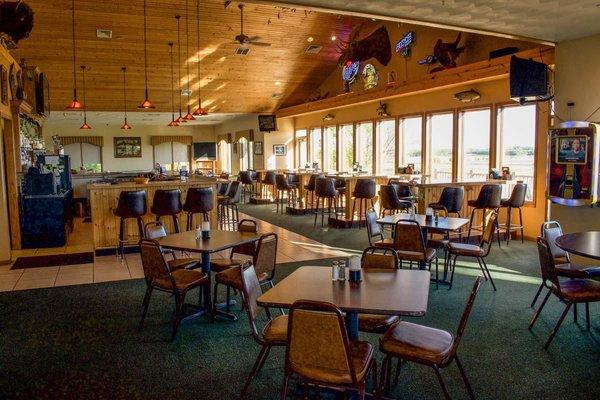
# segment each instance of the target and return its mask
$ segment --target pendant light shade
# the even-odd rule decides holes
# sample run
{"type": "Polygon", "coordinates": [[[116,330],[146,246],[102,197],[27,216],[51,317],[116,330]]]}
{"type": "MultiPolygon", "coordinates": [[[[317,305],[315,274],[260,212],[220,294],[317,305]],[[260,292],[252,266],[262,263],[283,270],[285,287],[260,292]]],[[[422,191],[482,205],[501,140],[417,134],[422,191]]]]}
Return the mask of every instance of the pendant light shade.
{"type": "Polygon", "coordinates": [[[127,68],[126,67],[122,67],[121,69],[123,74],[123,84],[124,104],[124,123],[121,127],[121,129],[126,130],[132,129],[130,128],[132,127],[128,124],[127,117],[127,102],[126,81],[126,72],[127,68]]]}
{"type": "Polygon", "coordinates": [[[84,104],[77,100],[77,87],[76,70],[77,72],[76,63],[76,50],[75,27],[75,2],[76,1],[72,0],[72,49],[73,71],[73,97],[72,101],[68,104],[67,109],[72,110],[80,110],[84,108],[84,104]]]}
{"type": "Polygon", "coordinates": [[[172,118],[168,125],[167,126],[171,127],[175,127],[179,126],[179,121],[178,123],[175,119],[174,106],[174,86],[173,81],[174,77],[173,58],[173,42],[168,42],[169,48],[170,61],[171,81],[171,106],[172,118]]]}
{"type": "Polygon", "coordinates": [[[85,104],[86,102],[86,96],[85,73],[86,67],[87,66],[83,65],[80,67],[82,71],[82,78],[83,100],[83,114],[84,118],[82,126],[81,125],[80,129],[88,130],[93,128],[87,123],[87,116],[85,104]]]}
{"type": "Polygon", "coordinates": [[[189,48],[189,13],[188,0],[185,1],[186,23],[186,61],[187,77],[186,81],[187,91],[187,114],[183,118],[188,121],[196,120],[190,110],[190,96],[191,92],[190,87],[190,83],[189,48]]]}
{"type": "Polygon", "coordinates": [[[142,103],[137,107],[140,109],[154,109],[155,107],[149,99],[148,88],[148,81],[147,58],[147,7],[146,0],[144,0],[143,6],[144,20],[144,62],[145,84],[145,97],[142,103]]]}
{"type": "Polygon", "coordinates": [[[180,21],[181,15],[176,15],[175,17],[177,21],[177,36],[178,58],[178,85],[177,85],[179,93],[178,95],[179,101],[179,116],[175,121],[181,124],[188,121],[183,118],[182,111],[181,88],[181,51],[180,28],[180,21]]]}
{"type": "Polygon", "coordinates": [[[201,87],[200,70],[200,0],[196,0],[196,5],[197,27],[197,69],[198,91],[198,108],[194,111],[193,115],[198,116],[203,116],[209,114],[202,106],[202,102],[200,92],[201,87]]]}

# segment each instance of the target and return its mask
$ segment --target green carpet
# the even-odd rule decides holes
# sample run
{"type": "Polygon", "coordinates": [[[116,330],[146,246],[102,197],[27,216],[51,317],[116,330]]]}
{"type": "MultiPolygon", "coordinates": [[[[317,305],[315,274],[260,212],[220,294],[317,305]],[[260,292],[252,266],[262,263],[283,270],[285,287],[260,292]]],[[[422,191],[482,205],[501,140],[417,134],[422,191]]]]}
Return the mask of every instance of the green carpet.
{"type": "MultiPolygon", "coordinates": [[[[241,319],[237,322],[219,321],[212,324],[203,318],[181,325],[177,341],[170,343],[170,320],[173,310],[173,299],[160,293],[153,298],[144,330],[140,333],[136,331],[145,286],[141,279],[108,283],[0,293],[0,398],[21,399],[235,399],[259,351],[249,334],[247,320],[244,314],[236,310],[241,319]]],[[[600,399],[600,356],[599,305],[591,305],[592,332],[585,331],[582,314],[581,326],[573,323],[572,316],[568,317],[548,352],[542,346],[563,307],[555,299],[549,302],[532,333],[526,329],[532,313],[529,305],[539,282],[536,250],[532,243],[513,242],[509,247],[493,248],[488,261],[499,290],[493,293],[490,284],[483,284],[459,351],[478,399],[600,399]]],[[[416,322],[455,331],[477,269],[472,263],[463,262],[458,270],[453,290],[431,288],[429,308],[425,317],[410,319],[416,322]]],[[[366,241],[366,230],[313,230],[311,216],[277,217],[270,210],[272,206],[246,206],[242,211],[334,246],[361,249],[366,241]]],[[[433,370],[409,364],[401,373],[401,383],[392,393],[396,398],[435,399],[442,397],[433,370]]],[[[282,377],[283,349],[272,351],[263,370],[251,385],[248,399],[277,399],[282,377]]],[[[444,373],[452,398],[467,398],[457,368],[453,364],[444,373]]],[[[279,265],[277,276],[280,280],[304,262],[279,265]]],[[[377,345],[377,335],[362,335],[364,339],[377,345]]],[[[327,265],[328,260],[309,263],[327,265]]]]}

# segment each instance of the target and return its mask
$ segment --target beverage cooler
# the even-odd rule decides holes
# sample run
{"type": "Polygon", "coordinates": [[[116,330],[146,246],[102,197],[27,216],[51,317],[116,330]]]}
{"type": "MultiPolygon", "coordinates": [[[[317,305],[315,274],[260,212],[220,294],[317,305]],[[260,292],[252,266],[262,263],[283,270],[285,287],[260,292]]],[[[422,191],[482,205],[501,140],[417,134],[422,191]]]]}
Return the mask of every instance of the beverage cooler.
{"type": "Polygon", "coordinates": [[[590,206],[599,205],[600,152],[599,125],[586,122],[567,121],[549,131],[548,149],[547,198],[554,203],[569,206],[590,206]]]}

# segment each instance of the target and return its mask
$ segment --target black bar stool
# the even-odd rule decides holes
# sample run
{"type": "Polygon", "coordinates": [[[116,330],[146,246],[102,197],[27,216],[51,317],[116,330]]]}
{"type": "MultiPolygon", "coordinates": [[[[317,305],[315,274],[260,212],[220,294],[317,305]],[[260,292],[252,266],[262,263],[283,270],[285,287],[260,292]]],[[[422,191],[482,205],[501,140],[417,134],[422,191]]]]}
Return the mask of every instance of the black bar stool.
{"type": "Polygon", "coordinates": [[[269,191],[272,195],[272,197],[275,192],[276,182],[276,172],[274,171],[266,171],[262,181],[261,181],[265,198],[269,198],[269,191]]]}
{"type": "Polygon", "coordinates": [[[285,208],[282,203],[284,195],[286,192],[288,206],[295,204],[296,198],[297,185],[294,185],[289,182],[287,177],[283,174],[276,174],[276,195],[277,213],[281,207],[282,213],[285,213],[285,208]]]}
{"type": "Polygon", "coordinates": [[[178,215],[182,210],[181,197],[181,193],[180,189],[176,189],[162,190],[162,189],[155,192],[151,209],[151,212],[156,215],[156,221],[160,221],[161,216],[172,216],[175,232],[179,233],[180,231],[178,215]]]}
{"type": "Polygon", "coordinates": [[[235,227],[239,219],[239,211],[237,205],[241,199],[242,185],[241,181],[235,181],[230,184],[228,192],[225,196],[218,196],[218,221],[221,228],[235,227]]]}
{"type": "Polygon", "coordinates": [[[414,193],[413,195],[411,184],[405,181],[401,181],[398,179],[393,178],[388,180],[388,185],[392,185],[396,190],[398,197],[402,200],[409,201],[413,209],[417,212],[417,208],[415,202],[414,193]]]}
{"type": "Polygon", "coordinates": [[[334,215],[336,214],[337,206],[337,197],[338,193],[335,187],[335,181],[333,178],[319,177],[321,178],[316,178],[315,182],[316,210],[315,215],[314,226],[316,227],[318,213],[319,203],[321,200],[321,226],[324,226],[324,221],[325,205],[326,199],[328,202],[328,217],[331,217],[332,204],[334,209],[334,215]]]}
{"type": "Polygon", "coordinates": [[[398,197],[396,189],[393,185],[381,185],[379,193],[380,209],[380,216],[384,217],[386,213],[390,214],[395,214],[400,211],[401,212],[409,210],[412,206],[411,202],[406,200],[402,200],[398,197]]]}
{"type": "Polygon", "coordinates": [[[197,212],[203,214],[203,221],[209,221],[209,212],[214,208],[213,197],[213,191],[211,187],[204,188],[188,188],[186,198],[183,209],[187,214],[186,230],[192,230],[193,217],[197,212]]]}
{"type": "Polygon", "coordinates": [[[231,182],[227,181],[220,181],[222,182],[217,182],[217,195],[220,196],[225,196],[227,193],[231,182]]]}
{"type": "Polygon", "coordinates": [[[506,241],[508,246],[511,239],[511,232],[516,231],[520,229],[522,242],[524,242],[524,238],[523,234],[524,230],[521,207],[524,205],[527,191],[527,185],[520,182],[513,187],[510,198],[501,200],[501,208],[507,208],[507,217],[505,225],[506,233],[506,241]],[[519,213],[519,225],[513,225],[511,219],[512,209],[514,208],[518,209],[519,213]]]}
{"type": "Polygon", "coordinates": [[[346,186],[346,181],[343,179],[339,178],[335,178],[335,187],[338,192],[340,202],[339,206],[342,208],[345,207],[346,186]]]}
{"type": "Polygon", "coordinates": [[[311,200],[310,199],[311,208],[316,210],[314,206],[314,198],[316,182],[316,179],[321,178],[325,177],[324,176],[323,174],[312,174],[309,179],[309,182],[304,187],[306,191],[306,195],[305,202],[306,207],[308,210],[308,202],[309,196],[311,200]]]}
{"type": "Polygon", "coordinates": [[[247,171],[240,171],[239,175],[239,179],[242,184],[242,201],[245,202],[246,200],[246,194],[249,193],[250,198],[255,192],[255,185],[257,182],[253,177],[252,171],[247,171]]]}
{"type": "Polygon", "coordinates": [[[120,218],[120,222],[117,251],[117,255],[121,254],[122,257],[124,253],[124,244],[127,240],[125,236],[125,220],[131,218],[135,218],[137,222],[139,237],[141,240],[144,236],[144,229],[142,217],[147,211],[147,202],[146,193],[143,189],[138,191],[122,191],[119,196],[117,207],[114,211],[114,215],[120,218]]]}
{"type": "MultiPolygon", "coordinates": [[[[493,210],[498,212],[501,202],[501,186],[498,184],[484,184],[481,189],[476,200],[468,200],[468,206],[472,208],[469,225],[467,238],[467,242],[469,242],[472,229],[480,230],[473,227],[473,222],[476,210],[482,210],[482,221],[481,231],[485,232],[485,216],[487,210],[493,210]]],[[[495,221],[496,228],[495,229],[497,234],[499,230],[498,227],[497,217],[495,221]]],[[[500,247],[500,239],[498,234],[498,243],[500,247]]]]}
{"type": "Polygon", "coordinates": [[[461,217],[461,210],[463,205],[464,199],[464,189],[461,185],[457,187],[444,187],[438,201],[427,205],[435,210],[444,211],[445,215],[455,214],[457,217],[461,217]]]}
{"type": "Polygon", "coordinates": [[[376,183],[374,179],[358,179],[354,188],[353,195],[352,220],[353,220],[355,211],[356,201],[359,200],[359,215],[358,213],[359,230],[361,227],[362,215],[365,215],[366,219],[367,206],[367,202],[370,200],[371,206],[374,210],[374,204],[373,199],[376,194],[376,183]]]}
{"type": "Polygon", "coordinates": [[[219,179],[228,180],[230,175],[230,173],[228,172],[221,172],[219,176],[219,179]]]}

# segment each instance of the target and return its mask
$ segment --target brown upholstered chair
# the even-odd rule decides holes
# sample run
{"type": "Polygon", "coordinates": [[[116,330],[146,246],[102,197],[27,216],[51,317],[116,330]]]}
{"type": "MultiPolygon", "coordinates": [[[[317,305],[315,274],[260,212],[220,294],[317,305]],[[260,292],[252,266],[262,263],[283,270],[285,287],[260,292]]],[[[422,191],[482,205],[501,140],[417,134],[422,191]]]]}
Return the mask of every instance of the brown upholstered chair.
{"type": "MultiPolygon", "coordinates": [[[[172,271],[181,268],[193,269],[200,267],[200,260],[196,258],[177,258],[175,251],[170,249],[161,249],[163,253],[171,255],[172,259],[166,260],[169,266],[172,271]]],[[[153,221],[144,225],[144,239],[152,239],[156,240],[167,236],[167,232],[166,229],[161,221],[153,221]]]]}
{"type": "Polygon", "coordinates": [[[452,268],[449,291],[452,287],[456,264],[456,261],[459,256],[476,258],[481,269],[485,279],[489,279],[493,287],[494,291],[496,291],[496,287],[490,273],[485,260],[490,251],[494,233],[496,228],[497,212],[489,209],[488,212],[484,215],[486,227],[481,238],[479,245],[475,245],[466,243],[447,242],[446,246],[448,266],[451,264],[452,268]],[[452,256],[455,256],[452,262],[452,256]]]}
{"type": "MultiPolygon", "coordinates": [[[[399,260],[394,250],[390,248],[367,247],[363,252],[361,260],[361,269],[380,272],[393,271],[398,268],[399,260]]],[[[399,321],[399,317],[394,315],[387,315],[367,314],[361,313],[359,316],[359,331],[378,334],[384,334],[391,326],[399,321]]]]}
{"type": "Polygon", "coordinates": [[[400,220],[395,224],[394,239],[394,248],[399,258],[401,268],[403,261],[408,261],[411,269],[413,261],[419,264],[428,264],[431,271],[431,263],[435,260],[435,274],[436,288],[439,288],[439,264],[436,249],[430,247],[426,247],[421,226],[417,221],[411,220],[400,220]]]}
{"type": "Polygon", "coordinates": [[[394,244],[393,239],[387,239],[384,237],[382,227],[377,222],[377,215],[375,211],[371,210],[365,214],[369,245],[373,247],[388,248],[393,248],[394,244]]]}
{"type": "Polygon", "coordinates": [[[253,338],[262,348],[251,371],[246,380],[239,399],[244,399],[248,388],[255,375],[261,370],[268,355],[270,350],[274,346],[285,346],[287,342],[288,315],[281,315],[271,319],[270,313],[266,312],[268,322],[260,332],[257,325],[257,321],[261,315],[263,308],[257,305],[257,298],[262,294],[261,287],[254,267],[250,265],[245,265],[236,267],[232,270],[238,275],[237,280],[241,283],[240,290],[241,290],[245,309],[246,309],[250,326],[250,331],[253,338]]]}
{"type": "Polygon", "coordinates": [[[205,306],[210,310],[209,281],[208,276],[200,270],[190,270],[182,268],[171,270],[163,255],[160,247],[157,241],[150,239],[142,239],[139,244],[141,253],[142,262],[147,288],[143,302],[143,311],[138,329],[142,330],[153,290],[157,290],[169,293],[175,298],[176,308],[171,340],[175,339],[179,325],[184,317],[184,303],[187,292],[195,288],[205,287],[203,291],[205,306]]]}
{"type": "Polygon", "coordinates": [[[573,279],[562,282],[559,281],[553,256],[548,241],[538,236],[537,242],[542,278],[544,283],[549,289],[539,308],[535,313],[530,323],[529,328],[531,330],[551,294],[555,294],[561,302],[565,303],[565,307],[561,315],[544,346],[546,350],[553,340],[571,306],[580,303],[585,303],[587,329],[590,330],[589,307],[589,302],[600,302],[600,282],[590,279],[573,279]]]}
{"type": "Polygon", "coordinates": [[[367,377],[371,372],[375,389],[377,385],[376,361],[373,355],[373,346],[367,342],[349,340],[345,326],[343,313],[339,308],[330,303],[300,300],[294,303],[291,308],[288,325],[288,338],[286,350],[284,378],[280,396],[282,400],[286,398],[288,382],[292,376],[303,382],[319,386],[337,387],[345,390],[350,388],[358,391],[361,399],[365,398],[367,377]]]}
{"type": "MultiPolygon", "coordinates": [[[[592,267],[580,265],[571,262],[569,253],[563,250],[556,245],[555,240],[564,234],[560,225],[557,221],[547,221],[542,224],[541,231],[541,237],[545,239],[548,243],[555,265],[556,272],[559,277],[576,278],[590,278],[600,276],[600,267],[592,267]]],[[[542,290],[548,284],[543,280],[530,306],[534,306],[542,290]]],[[[573,310],[576,312],[576,305],[573,310]]]]}
{"type": "Polygon", "coordinates": [[[477,277],[474,284],[461,318],[455,337],[449,332],[404,321],[400,322],[393,327],[380,338],[380,351],[385,354],[382,366],[380,394],[384,392],[384,388],[389,389],[392,358],[398,358],[399,362],[396,371],[396,385],[397,383],[401,364],[408,361],[432,367],[436,374],[445,398],[451,399],[441,374],[441,370],[447,367],[455,360],[471,400],[475,398],[474,394],[457,354],[457,350],[463,334],[474,302],[481,283],[481,277],[477,277]]]}

